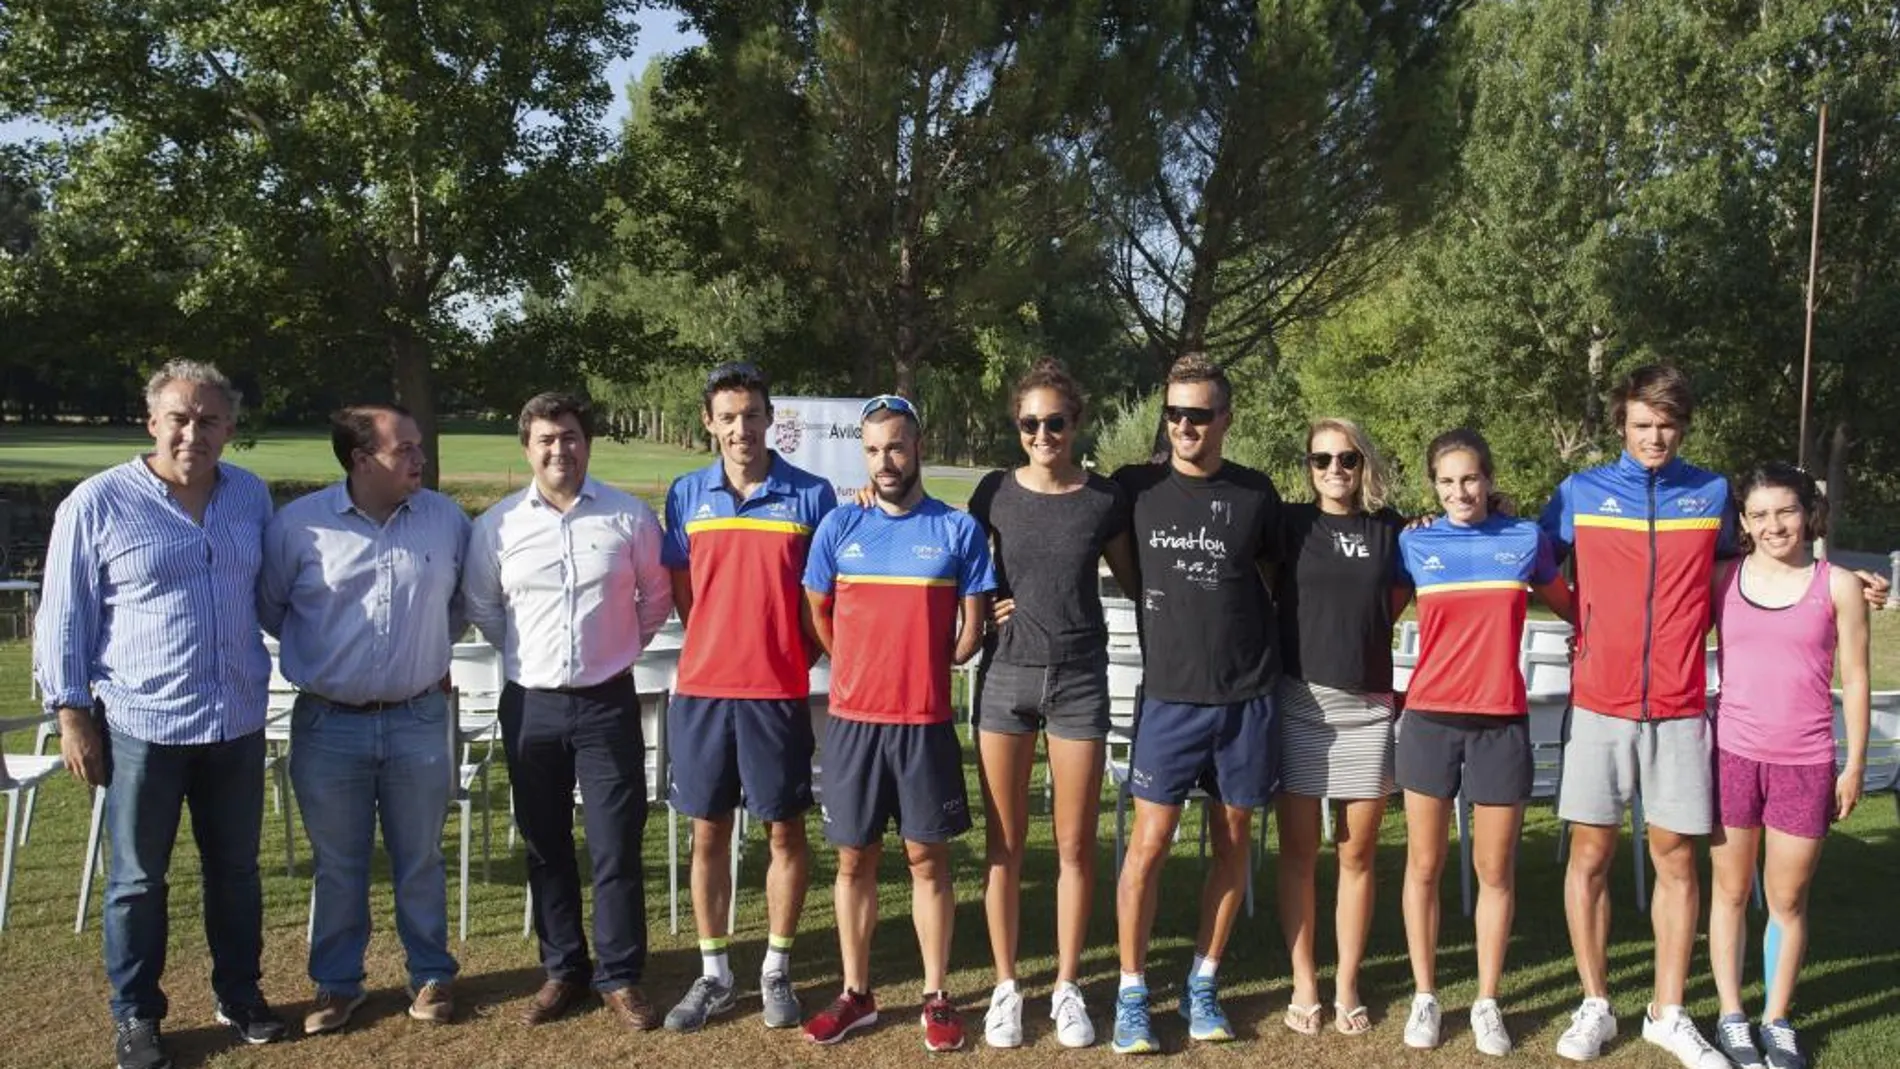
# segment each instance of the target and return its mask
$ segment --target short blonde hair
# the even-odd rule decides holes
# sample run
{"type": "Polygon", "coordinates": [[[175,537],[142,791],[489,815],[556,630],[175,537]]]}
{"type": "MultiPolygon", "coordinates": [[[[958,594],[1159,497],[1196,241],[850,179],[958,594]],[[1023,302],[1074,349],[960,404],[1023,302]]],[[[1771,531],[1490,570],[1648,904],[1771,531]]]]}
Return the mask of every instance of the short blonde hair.
{"type": "MultiPolygon", "coordinates": [[[[1363,459],[1359,472],[1359,484],[1355,504],[1361,510],[1367,513],[1376,512],[1385,507],[1389,501],[1390,472],[1383,458],[1361,427],[1351,420],[1337,417],[1325,417],[1310,423],[1306,440],[1307,452],[1311,453],[1312,443],[1319,433],[1331,431],[1345,435],[1363,459]]],[[[1311,473],[1309,465],[1309,487],[1311,484],[1311,473]]]]}

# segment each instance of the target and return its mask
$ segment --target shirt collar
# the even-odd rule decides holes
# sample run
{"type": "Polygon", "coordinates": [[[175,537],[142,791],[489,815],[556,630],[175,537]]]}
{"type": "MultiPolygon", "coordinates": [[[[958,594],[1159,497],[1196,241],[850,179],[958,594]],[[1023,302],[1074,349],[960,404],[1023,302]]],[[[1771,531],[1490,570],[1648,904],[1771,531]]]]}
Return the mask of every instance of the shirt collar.
{"type": "MultiPolygon", "coordinates": [[[[593,475],[584,476],[583,482],[577,494],[577,501],[590,501],[598,496],[599,487],[593,475]]],[[[533,506],[541,507],[548,506],[544,497],[540,494],[538,483],[531,479],[526,489],[526,501],[533,506]]]]}
{"type": "MultiPolygon", "coordinates": [[[[1625,450],[1620,456],[1616,466],[1621,473],[1643,479],[1647,478],[1650,470],[1625,450]]],[[[1655,471],[1658,481],[1666,482],[1674,480],[1687,465],[1678,454],[1655,471]]]]}
{"type": "MultiPolygon", "coordinates": [[[[339,516],[354,513],[368,517],[355,504],[350,494],[347,479],[340,480],[331,487],[329,505],[339,516]]],[[[414,499],[414,494],[397,504],[391,513],[391,518],[408,509],[414,499]]]]}
{"type": "MultiPolygon", "coordinates": [[[[765,496],[790,494],[793,490],[789,474],[789,464],[776,450],[771,450],[767,474],[762,486],[765,496]]],[[[700,486],[707,491],[720,491],[726,489],[726,481],[723,466],[723,457],[719,457],[700,471],[700,486]]]]}

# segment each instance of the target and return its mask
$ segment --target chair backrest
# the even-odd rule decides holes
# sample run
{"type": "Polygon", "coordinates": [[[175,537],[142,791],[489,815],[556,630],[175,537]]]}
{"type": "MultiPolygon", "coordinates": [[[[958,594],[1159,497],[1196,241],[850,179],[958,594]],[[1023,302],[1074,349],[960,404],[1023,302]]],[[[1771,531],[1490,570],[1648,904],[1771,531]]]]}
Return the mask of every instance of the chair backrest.
{"type": "Polygon", "coordinates": [[[1140,687],[1143,679],[1143,668],[1138,664],[1113,661],[1108,666],[1109,717],[1112,728],[1125,734],[1132,730],[1138,712],[1140,687]]]}
{"type": "Polygon", "coordinates": [[[1415,651],[1410,652],[1396,650],[1393,655],[1393,690],[1400,692],[1407,691],[1417,662],[1417,655],[1415,651]]]}
{"type": "Polygon", "coordinates": [[[676,614],[668,617],[649,645],[647,649],[670,649],[677,650],[683,647],[685,635],[685,626],[676,614]]]}
{"type": "Polygon", "coordinates": [[[1132,600],[1124,598],[1103,598],[1104,617],[1108,634],[1108,649],[1113,650],[1139,650],[1138,617],[1138,608],[1132,600]]]}
{"type": "Polygon", "coordinates": [[[1564,726],[1569,707],[1568,693],[1558,695],[1533,695],[1530,700],[1528,725],[1533,759],[1532,798],[1555,798],[1561,770],[1564,726]]]}
{"type": "Polygon", "coordinates": [[[1398,640],[1397,651],[1415,659],[1418,653],[1419,641],[1419,623],[1415,620],[1405,620],[1400,623],[1398,631],[1398,640]]]}
{"type": "Polygon", "coordinates": [[[640,712],[648,800],[650,804],[665,803],[670,793],[670,767],[667,756],[666,713],[669,694],[665,688],[653,690],[641,684],[639,670],[636,664],[636,688],[640,712]]]}
{"type": "Polygon", "coordinates": [[[454,643],[451,652],[450,678],[459,696],[459,711],[461,715],[492,713],[498,710],[499,698],[504,682],[501,655],[498,649],[484,641],[454,643]]]}
{"type": "Polygon", "coordinates": [[[1521,654],[1520,665],[1528,693],[1535,701],[1538,697],[1567,701],[1571,687],[1571,665],[1567,650],[1552,651],[1528,648],[1521,654]]]}
{"type": "Polygon", "coordinates": [[[1569,624],[1560,620],[1527,619],[1522,635],[1522,649],[1527,652],[1542,652],[1562,655],[1567,654],[1569,640],[1572,630],[1569,624]]]}
{"type": "MultiPolygon", "coordinates": [[[[1863,787],[1864,794],[1900,792],[1900,691],[1874,691],[1870,697],[1870,727],[1863,787]]],[[[1838,690],[1833,693],[1837,752],[1837,766],[1844,765],[1846,758],[1845,728],[1841,694],[1838,690]]]]}

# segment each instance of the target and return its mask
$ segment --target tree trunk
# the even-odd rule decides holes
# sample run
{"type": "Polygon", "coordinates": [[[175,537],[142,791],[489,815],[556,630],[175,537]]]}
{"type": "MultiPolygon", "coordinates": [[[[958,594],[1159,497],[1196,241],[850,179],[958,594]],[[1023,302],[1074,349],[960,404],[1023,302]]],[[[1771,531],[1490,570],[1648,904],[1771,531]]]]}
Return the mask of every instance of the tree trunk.
{"type": "MultiPolygon", "coordinates": [[[[1849,487],[1849,454],[1852,443],[1849,425],[1844,421],[1837,421],[1826,439],[1826,459],[1825,476],[1830,528],[1836,528],[1846,519],[1849,487]]],[[[1833,539],[1831,535],[1827,542],[1832,543],[1833,539]]]]}
{"type": "Polygon", "coordinates": [[[421,433],[424,456],[423,485],[433,490],[440,486],[439,444],[430,347],[406,322],[393,325],[388,338],[388,344],[395,400],[410,411],[421,433]]]}

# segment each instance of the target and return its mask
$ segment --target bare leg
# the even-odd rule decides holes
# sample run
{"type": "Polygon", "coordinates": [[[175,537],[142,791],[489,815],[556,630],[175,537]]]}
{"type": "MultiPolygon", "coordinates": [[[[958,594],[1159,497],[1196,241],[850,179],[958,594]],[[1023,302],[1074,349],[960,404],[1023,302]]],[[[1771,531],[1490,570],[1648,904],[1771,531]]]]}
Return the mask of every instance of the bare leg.
{"type": "Polygon", "coordinates": [[[1501,806],[1477,805],[1473,807],[1473,862],[1479,884],[1475,918],[1480,999],[1495,999],[1498,993],[1514,915],[1516,851],[1524,812],[1524,805],[1501,806]]]}
{"type": "Polygon", "coordinates": [[[1741,996],[1744,948],[1747,941],[1745,915],[1760,843],[1761,829],[1724,827],[1712,837],[1710,850],[1713,884],[1708,922],[1709,955],[1712,975],[1717,991],[1722,1015],[1744,1012],[1741,996]]]}
{"type": "Polygon", "coordinates": [[[1379,831],[1386,805],[1384,798],[1347,801],[1344,805],[1344,816],[1338,827],[1344,831],[1336,847],[1339,869],[1336,915],[1338,960],[1335,999],[1349,1009],[1362,1005],[1359,989],[1359,974],[1368,944],[1375,902],[1374,864],[1377,850],[1379,831]]]}
{"type": "Polygon", "coordinates": [[[1165,806],[1135,797],[1133,801],[1134,818],[1117,890],[1118,941],[1121,970],[1126,973],[1144,973],[1148,946],[1157,906],[1160,867],[1171,847],[1172,837],[1182,815],[1180,806],[1165,806]]]}
{"type": "Polygon", "coordinates": [[[1695,863],[1695,839],[1651,824],[1648,829],[1649,848],[1657,883],[1649,906],[1655,941],[1655,1002],[1658,1007],[1682,1004],[1698,920],[1699,904],[1699,878],[1695,863]]]}
{"type": "Polygon", "coordinates": [[[1244,904],[1246,883],[1249,877],[1252,810],[1209,801],[1210,817],[1209,829],[1211,860],[1203,887],[1197,953],[1214,960],[1222,957],[1237,917],[1244,904]]]}
{"type": "Polygon", "coordinates": [[[1319,1003],[1315,942],[1316,912],[1315,872],[1321,834],[1321,799],[1300,795],[1282,793],[1275,802],[1280,846],[1277,862],[1277,886],[1281,926],[1292,964],[1292,1005],[1305,1008],[1319,1003]]]}
{"type": "Polygon", "coordinates": [[[1617,844],[1618,828],[1614,825],[1571,824],[1571,841],[1565,881],[1565,912],[1574,956],[1585,997],[1607,999],[1609,994],[1607,943],[1610,916],[1608,878],[1617,844]]]}
{"type": "Polygon", "coordinates": [[[869,992],[870,948],[878,910],[877,868],[881,853],[881,844],[873,843],[860,848],[840,847],[838,872],[834,889],[836,918],[839,930],[842,965],[846,989],[859,992],[869,992]]]}
{"type": "Polygon", "coordinates": [[[729,812],[718,820],[692,819],[692,851],[690,877],[691,898],[698,937],[703,940],[724,938],[728,934],[726,930],[732,891],[729,868],[731,839],[734,816],[729,812]]]}
{"type": "Polygon", "coordinates": [[[1407,790],[1404,794],[1407,829],[1407,863],[1402,892],[1402,903],[1408,949],[1417,993],[1435,993],[1435,959],[1440,917],[1439,886],[1448,846],[1447,837],[1454,801],[1407,790]]]}
{"type": "Polygon", "coordinates": [[[986,862],[985,912],[997,981],[1014,980],[1018,950],[1022,864],[1027,832],[1028,783],[1034,758],[1036,735],[978,731],[979,779],[985,813],[986,862]]]}
{"type": "Polygon", "coordinates": [[[1808,894],[1821,852],[1823,840],[1800,838],[1770,828],[1766,833],[1766,856],[1764,892],[1772,919],[1782,929],[1775,976],[1765,999],[1764,1019],[1775,1020],[1788,1017],[1798,975],[1808,944],[1808,894]]]}
{"type": "Polygon", "coordinates": [[[912,914],[922,956],[924,988],[926,992],[943,991],[945,987],[955,911],[955,900],[950,870],[948,843],[922,843],[905,841],[905,849],[912,879],[912,914]]]}
{"type": "Polygon", "coordinates": [[[809,885],[810,853],[803,815],[785,820],[768,822],[766,826],[771,856],[766,881],[769,935],[790,938],[795,934],[809,885]]]}
{"type": "Polygon", "coordinates": [[[1054,788],[1054,827],[1059,863],[1056,931],[1058,952],[1057,982],[1074,982],[1079,975],[1081,958],[1086,944],[1091,909],[1105,743],[1063,739],[1051,735],[1045,740],[1054,788]]]}

